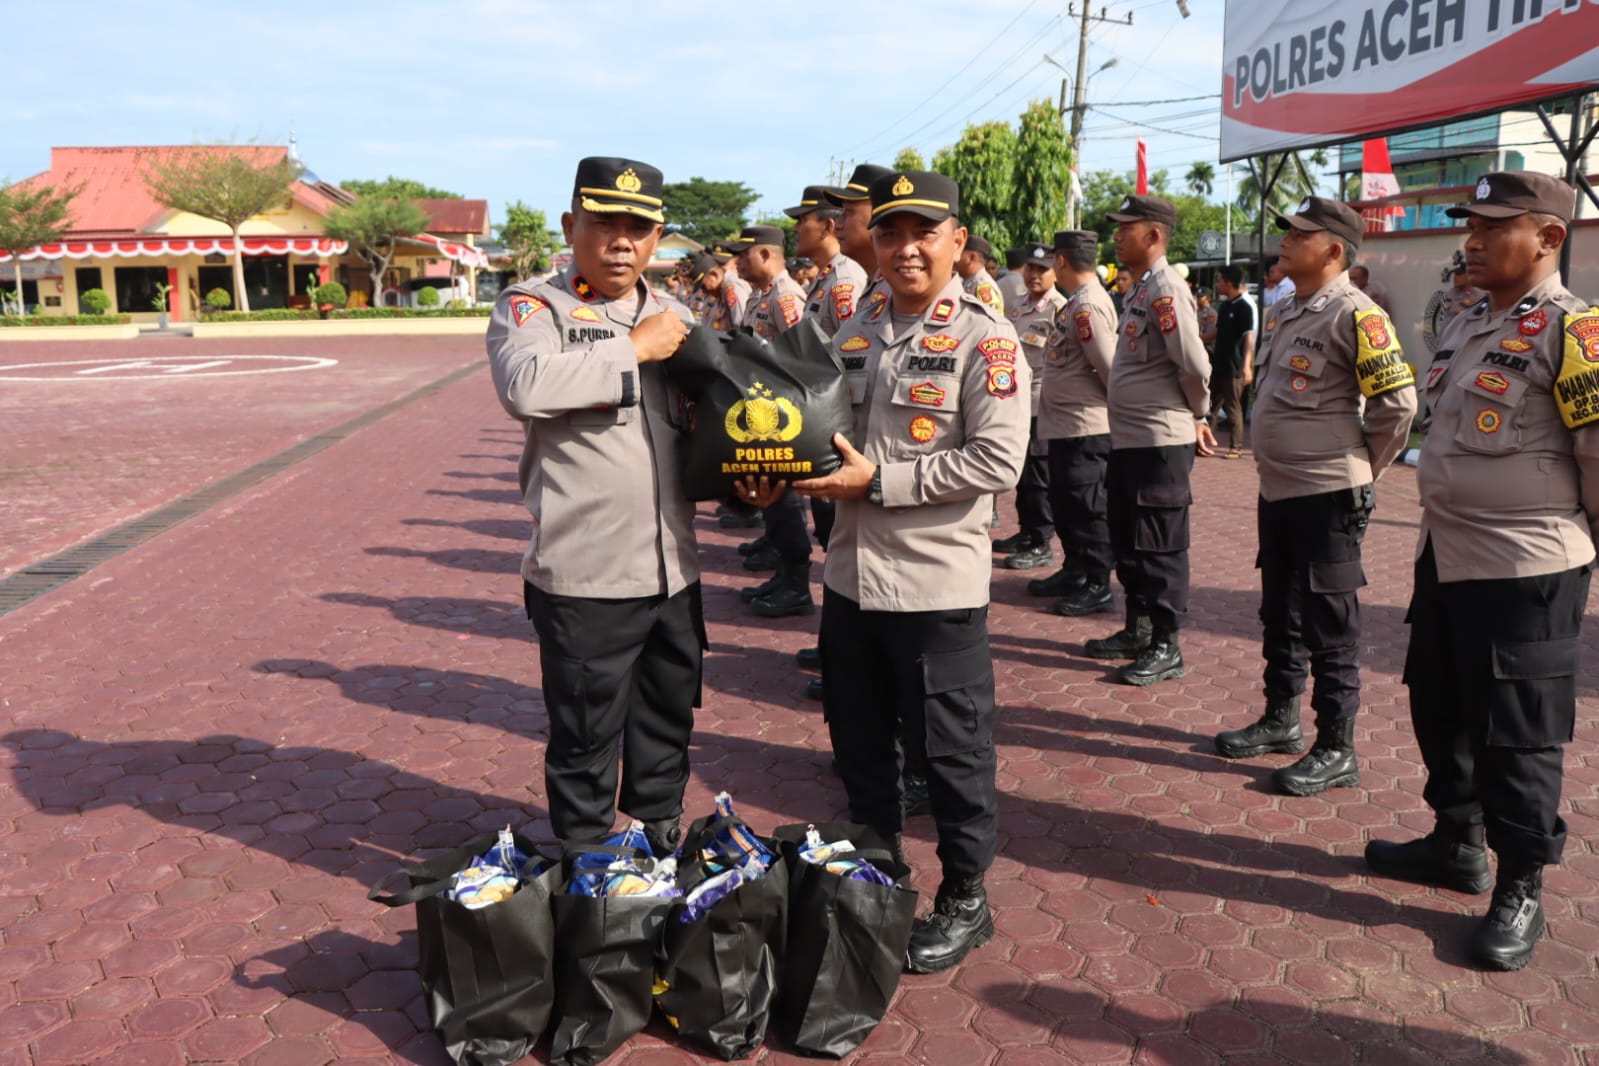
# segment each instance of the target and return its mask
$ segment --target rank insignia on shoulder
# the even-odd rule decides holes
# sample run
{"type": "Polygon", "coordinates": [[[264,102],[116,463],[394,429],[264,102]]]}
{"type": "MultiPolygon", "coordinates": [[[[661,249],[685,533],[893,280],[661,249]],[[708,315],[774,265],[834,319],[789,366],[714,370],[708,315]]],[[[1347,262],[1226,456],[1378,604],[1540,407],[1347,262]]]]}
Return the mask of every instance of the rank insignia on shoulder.
{"type": "Polygon", "coordinates": [[[537,313],[548,306],[545,302],[535,297],[529,296],[517,296],[510,301],[509,307],[515,325],[519,327],[523,325],[537,313]]]}
{"type": "Polygon", "coordinates": [[[1530,295],[1521,300],[1511,311],[1511,316],[1519,318],[1525,316],[1537,306],[1539,302],[1538,298],[1530,295]]]}
{"type": "Polygon", "coordinates": [[[863,350],[870,346],[870,342],[865,336],[855,335],[845,340],[839,344],[839,350],[843,352],[853,352],[863,350]]]}
{"type": "Polygon", "coordinates": [[[929,317],[928,321],[935,324],[947,324],[953,317],[955,309],[955,302],[946,298],[938,301],[929,317]]]}
{"type": "Polygon", "coordinates": [[[1519,332],[1524,336],[1535,336],[1542,332],[1547,326],[1547,314],[1541,309],[1522,318],[1519,324],[1519,332]]]}
{"type": "Polygon", "coordinates": [[[1309,306],[1310,312],[1319,312],[1327,306],[1330,298],[1325,294],[1316,298],[1309,306]]]}
{"type": "Polygon", "coordinates": [[[1439,359],[1429,369],[1425,383],[1427,389],[1432,389],[1448,370],[1449,364],[1447,359],[1439,359]]]}
{"type": "Polygon", "coordinates": [[[598,299],[599,293],[583,278],[579,276],[572,280],[572,291],[579,299],[586,303],[598,299]]]}
{"type": "Polygon", "coordinates": [[[597,323],[601,321],[600,315],[594,310],[588,307],[578,307],[572,309],[569,313],[571,318],[577,320],[597,323]]]}
{"type": "Polygon", "coordinates": [[[940,353],[951,351],[959,345],[959,339],[951,335],[939,333],[926,336],[922,339],[921,347],[929,351],[940,353]]]}

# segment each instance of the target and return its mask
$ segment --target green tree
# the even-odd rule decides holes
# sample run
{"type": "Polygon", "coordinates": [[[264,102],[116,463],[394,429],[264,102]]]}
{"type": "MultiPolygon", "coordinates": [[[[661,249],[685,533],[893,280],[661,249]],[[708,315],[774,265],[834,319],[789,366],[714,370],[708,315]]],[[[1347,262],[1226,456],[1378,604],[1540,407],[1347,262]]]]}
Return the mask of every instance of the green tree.
{"type": "Polygon", "coordinates": [[[1249,168],[1237,186],[1236,204],[1254,220],[1258,220],[1261,206],[1261,195],[1264,182],[1275,175],[1276,179],[1266,205],[1269,210],[1288,211],[1305,197],[1316,194],[1318,186],[1311,169],[1326,167],[1329,158],[1324,148],[1309,153],[1289,153],[1286,157],[1282,154],[1270,154],[1249,160],[1249,168]]]}
{"type": "MultiPolygon", "coordinates": [[[[1082,228],[1096,230],[1101,236],[1101,262],[1114,263],[1114,250],[1109,241],[1116,226],[1106,216],[1117,209],[1125,197],[1133,193],[1136,188],[1136,176],[1133,171],[1121,172],[1099,170],[1083,176],[1084,202],[1082,217],[1082,228]]],[[[1149,178],[1149,187],[1152,194],[1170,197],[1170,173],[1163,169],[1152,173],[1149,178]]]]}
{"type": "Polygon", "coordinates": [[[219,222],[229,228],[233,243],[233,283],[240,310],[250,310],[243,280],[240,228],[247,220],[287,198],[290,187],[302,171],[299,164],[285,157],[261,164],[252,159],[260,154],[253,148],[238,149],[229,145],[180,148],[152,161],[143,177],[155,201],[166,207],[219,222]]]}
{"type": "Polygon", "coordinates": [[[941,150],[933,156],[932,169],[955,180],[960,188],[962,221],[972,232],[982,235],[997,248],[1009,248],[1014,242],[1010,226],[1013,208],[1017,150],[1017,135],[1007,123],[994,121],[966,127],[957,143],[941,150]]]}
{"type": "Polygon", "coordinates": [[[394,255],[399,237],[421,232],[427,224],[428,215],[408,200],[392,198],[361,198],[351,204],[336,208],[329,213],[324,222],[324,231],[328,236],[349,242],[352,249],[366,260],[372,285],[372,306],[380,305],[383,291],[383,277],[394,255]]]}
{"type": "Polygon", "coordinates": [[[1214,189],[1215,173],[1214,165],[1208,162],[1196,161],[1190,168],[1184,177],[1185,186],[1196,195],[1207,197],[1211,195],[1214,189]]]}
{"type": "Polygon", "coordinates": [[[10,185],[9,179],[0,183],[0,250],[11,257],[14,269],[16,288],[15,292],[19,315],[27,315],[23,299],[23,284],[20,255],[36,246],[57,241],[71,226],[71,202],[81,190],[81,186],[61,189],[48,185],[10,185]]]}
{"type": "Polygon", "coordinates": [[[432,187],[415,180],[391,176],[381,180],[354,179],[339,181],[339,187],[359,197],[372,197],[388,199],[461,199],[461,194],[432,187]]]}
{"type": "Polygon", "coordinates": [[[1061,114],[1051,102],[1041,100],[1031,102],[1020,118],[1015,151],[1012,210],[1009,215],[1009,230],[1015,242],[1034,240],[1049,242],[1057,230],[1066,228],[1069,220],[1069,201],[1071,152],[1066,141],[1066,130],[1061,114]]]}
{"type": "Polygon", "coordinates": [[[927,167],[920,152],[916,148],[908,146],[901,149],[895,157],[892,165],[894,169],[902,171],[926,171],[927,167]]]}
{"type": "Polygon", "coordinates": [[[1168,250],[1168,258],[1173,263],[1190,262],[1199,258],[1198,244],[1200,235],[1208,229],[1225,234],[1229,211],[1232,216],[1232,228],[1234,232],[1241,232],[1247,221],[1235,205],[1218,204],[1201,195],[1189,193],[1171,197],[1177,212],[1177,221],[1168,250]]]}
{"type": "Polygon", "coordinates": [[[696,176],[685,182],[668,183],[663,186],[663,197],[667,229],[681,233],[703,245],[735,235],[748,224],[746,213],[758,198],[756,192],[741,182],[727,181],[712,181],[696,176]]]}
{"type": "Polygon", "coordinates": [[[562,236],[549,228],[545,212],[530,207],[517,199],[506,206],[506,221],[496,227],[498,239],[510,252],[513,272],[519,281],[550,270],[553,253],[560,247],[562,236]]]}
{"type": "Polygon", "coordinates": [[[796,255],[796,239],[795,234],[796,220],[785,215],[781,214],[772,217],[758,218],[755,224],[773,226],[784,231],[784,242],[785,256],[791,258],[796,255]]]}

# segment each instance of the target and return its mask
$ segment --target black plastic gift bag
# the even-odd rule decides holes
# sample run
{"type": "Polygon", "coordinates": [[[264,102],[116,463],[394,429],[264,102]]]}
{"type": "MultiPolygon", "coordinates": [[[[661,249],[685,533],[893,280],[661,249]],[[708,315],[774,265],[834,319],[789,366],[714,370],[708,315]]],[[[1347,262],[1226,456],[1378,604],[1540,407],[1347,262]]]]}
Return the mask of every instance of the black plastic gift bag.
{"type": "Polygon", "coordinates": [[[653,861],[647,850],[610,845],[566,844],[563,862],[569,878],[552,900],[555,926],[555,995],[551,1061],[556,1066],[595,1066],[646,1026],[652,1009],[654,962],[664,923],[676,899],[644,896],[586,896],[565,891],[576,872],[571,862],[578,854],[596,854],[653,861]]]}
{"type": "Polygon", "coordinates": [[[826,867],[799,859],[809,825],[780,826],[774,834],[790,874],[789,937],[775,1018],[776,1032],[800,1054],[841,1057],[861,1045],[882,1018],[896,990],[905,961],[919,894],[900,883],[909,868],[895,862],[886,841],[864,826],[850,823],[816,823],[814,827],[825,841],[851,840],[857,850],[849,857],[865,859],[896,881],[892,886],[869,883],[827,871],[826,867]]]}
{"type": "MultiPolygon", "coordinates": [[[[765,875],[744,882],[699,914],[684,901],[678,901],[665,925],[657,968],[656,1003],[680,1035],[726,1060],[749,1057],[762,1045],[775,1004],[787,939],[789,874],[774,841],[762,840],[775,856],[765,875]]],[[[706,839],[732,824],[755,836],[746,824],[737,819],[711,815],[693,823],[685,837],[678,877],[686,894],[714,870],[711,864],[696,860],[706,839]]]]}
{"type": "Polygon", "coordinates": [[[453,876],[496,845],[498,834],[491,832],[457,850],[428,861],[401,868],[411,887],[392,894],[382,893],[386,878],[370,890],[368,898],[390,907],[416,905],[419,969],[431,1021],[452,1060],[460,1066],[507,1066],[525,1057],[547,1028],[554,997],[553,974],[554,936],[551,897],[561,878],[560,864],[542,857],[534,845],[518,835],[512,839],[529,860],[528,869],[548,868],[522,881],[510,898],[474,910],[445,897],[453,876]]]}
{"type": "Polygon", "coordinates": [[[842,461],[831,440],[834,434],[854,431],[847,378],[829,340],[812,321],[806,320],[767,342],[747,329],[722,334],[699,326],[690,333],[675,355],[663,365],[690,404],[689,433],[684,452],[683,481],[686,494],[692,500],[719,499],[731,493],[735,480],[751,474],[790,481],[823,476],[837,470],[842,461]]]}

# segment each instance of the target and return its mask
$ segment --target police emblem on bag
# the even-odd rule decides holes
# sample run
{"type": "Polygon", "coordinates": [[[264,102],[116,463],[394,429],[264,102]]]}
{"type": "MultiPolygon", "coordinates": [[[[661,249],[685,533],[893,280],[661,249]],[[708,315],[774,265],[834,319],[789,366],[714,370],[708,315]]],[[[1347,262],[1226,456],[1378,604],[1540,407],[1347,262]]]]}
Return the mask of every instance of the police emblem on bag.
{"type": "Polygon", "coordinates": [[[773,396],[773,392],[756,381],[748,390],[748,397],[735,403],[726,416],[725,429],[729,437],[740,444],[758,441],[788,442],[798,437],[802,430],[803,417],[801,411],[787,398],[773,396]]]}

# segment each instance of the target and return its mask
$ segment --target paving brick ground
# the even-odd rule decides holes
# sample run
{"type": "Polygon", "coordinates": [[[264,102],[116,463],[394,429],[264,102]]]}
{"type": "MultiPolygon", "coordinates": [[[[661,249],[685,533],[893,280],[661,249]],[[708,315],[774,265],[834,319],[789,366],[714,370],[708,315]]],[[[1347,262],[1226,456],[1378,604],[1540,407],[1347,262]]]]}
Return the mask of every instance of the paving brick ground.
{"type": "MultiPolygon", "coordinates": [[[[481,372],[415,404],[0,620],[0,1063],[442,1064],[418,994],[411,917],[366,902],[366,887],[406,857],[509,822],[546,835],[539,756],[547,728],[514,572],[526,526],[513,485],[517,431],[499,416],[481,372]]],[[[1368,546],[1366,702],[1359,728],[1364,784],[1306,800],[1273,795],[1266,776],[1287,757],[1235,765],[1209,754],[1209,736],[1246,720],[1259,704],[1251,464],[1207,459],[1196,468],[1194,628],[1184,635],[1189,677],[1145,691],[1119,686],[1075,649],[1116,621],[1053,619],[1024,595],[1025,575],[996,572],[993,630],[1000,687],[1002,854],[989,882],[1001,934],[954,973],[905,978],[891,1012],[856,1061],[971,1064],[1438,1063],[1599,1064],[1599,749],[1591,713],[1583,713],[1568,760],[1569,861],[1547,879],[1551,936],[1524,973],[1486,976],[1464,966],[1460,945],[1483,901],[1368,877],[1358,857],[1367,837],[1397,838],[1429,827],[1399,674],[1416,511],[1413,473],[1399,469],[1385,482],[1368,546]]],[[[828,773],[825,728],[790,661],[814,622],[746,618],[733,537],[715,528],[707,508],[700,519],[713,650],[695,741],[691,813],[725,787],[758,825],[840,815],[840,787],[828,773]]],[[[658,1022],[616,1059],[633,1066],[697,1062],[658,1022]]],[[[909,850],[924,892],[937,882],[930,826],[915,823],[909,850]]],[[[458,367],[459,349],[438,341],[422,381],[458,367]]],[[[1588,627],[1583,711],[1594,709],[1596,627],[1588,627]]],[[[221,448],[205,479],[228,472],[249,450],[221,448]]]]}

